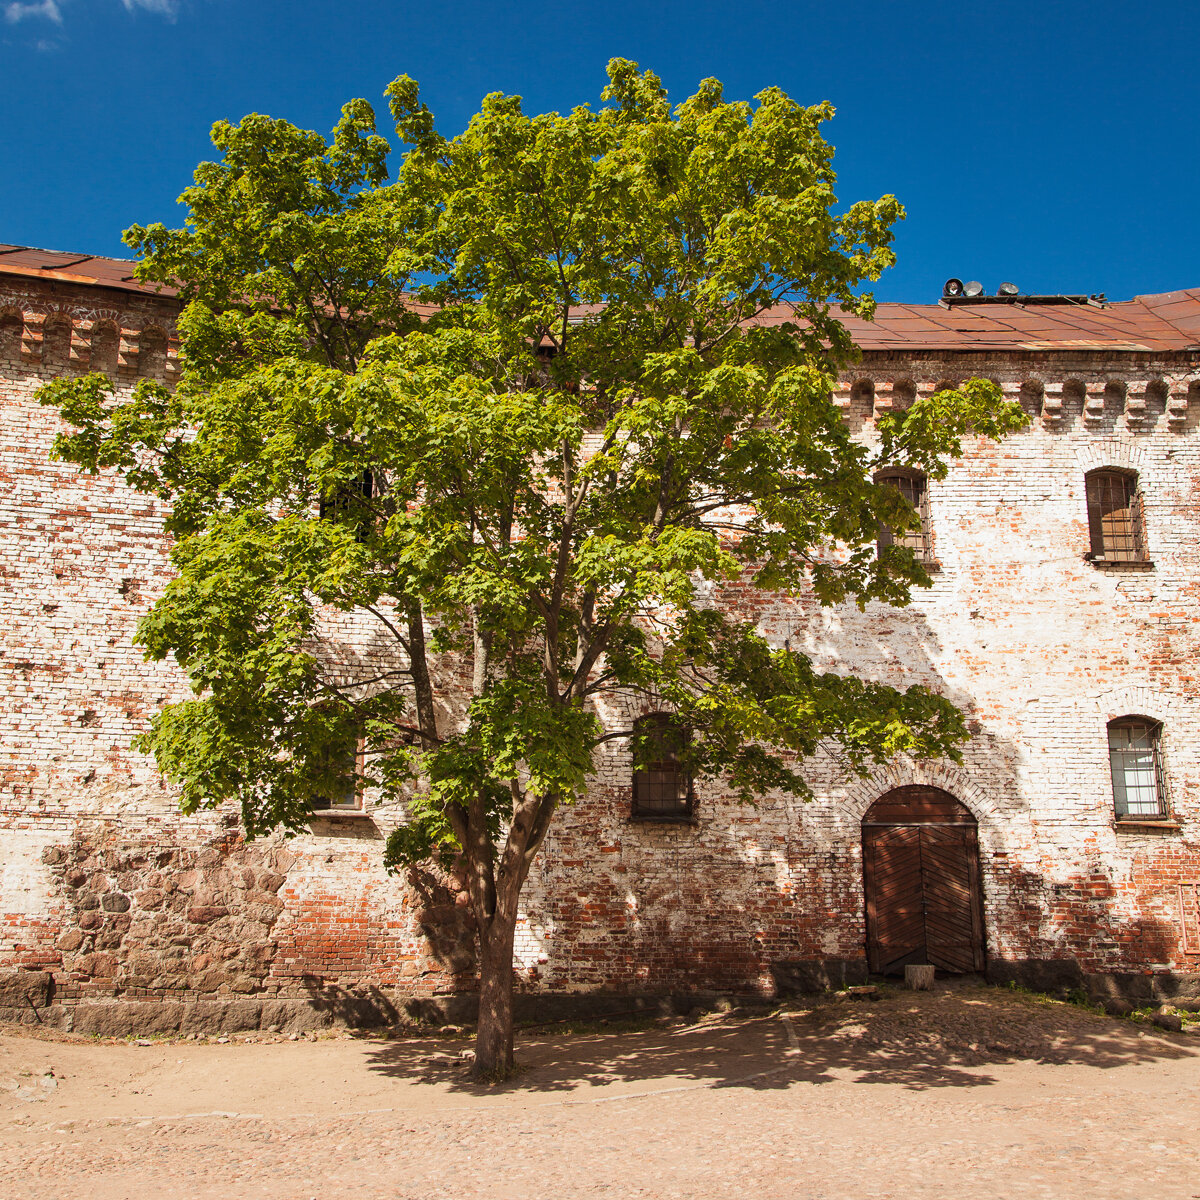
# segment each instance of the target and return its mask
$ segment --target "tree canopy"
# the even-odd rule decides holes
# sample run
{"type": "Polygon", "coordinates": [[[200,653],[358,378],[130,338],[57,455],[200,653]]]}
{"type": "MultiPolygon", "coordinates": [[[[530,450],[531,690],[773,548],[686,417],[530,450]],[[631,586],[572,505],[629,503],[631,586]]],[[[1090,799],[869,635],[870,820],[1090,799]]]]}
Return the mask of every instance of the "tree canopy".
{"type": "Polygon", "coordinates": [[[511,961],[519,892],[557,808],[583,795],[600,745],[625,736],[641,760],[651,749],[632,724],[604,725],[598,711],[673,713],[687,770],[749,801],[807,791],[802,764],[822,744],[859,772],[899,754],[954,757],[966,734],[960,713],[942,696],[827,672],[712,603],[712,589],[733,582],[762,593],[810,592],[822,604],[904,603],[929,576],[903,544],[875,546],[879,527],[914,528],[919,517],[878,471],[899,466],[941,479],[967,436],[1000,437],[1024,423],[1022,411],[981,380],[879,416],[871,446],[853,438],[832,398],[837,373],[856,353],[839,314],[872,315],[874,301],[860,289],[892,263],[893,196],[838,208],[831,148],[820,136],[831,106],[803,107],[772,87],[748,103],[726,101],[714,79],[673,108],[655,75],[614,59],[599,107],[528,116],[517,97],[491,94],[460,136],[444,138],[407,76],[387,88],[403,156],[393,180],[369,104],[349,102],[330,140],[259,114],[212,130],[221,159],[197,167],[185,228],[131,227],[139,278],[181,288],[182,375],[174,392],[145,380],[124,400],[103,375],[55,381],[43,394],[76,430],[60,436],[56,453],[86,469],[117,468],[132,486],[166,500],[175,577],[138,626],[147,656],[177,660],[197,694],[160,712],[141,742],[181,789],[185,810],[237,799],[248,835],[306,826],[314,801],[342,786],[346,772],[408,812],[386,851],[395,868],[435,858],[462,874],[478,931],[482,990],[477,1070],[502,1074],[511,1064],[511,961]]]}

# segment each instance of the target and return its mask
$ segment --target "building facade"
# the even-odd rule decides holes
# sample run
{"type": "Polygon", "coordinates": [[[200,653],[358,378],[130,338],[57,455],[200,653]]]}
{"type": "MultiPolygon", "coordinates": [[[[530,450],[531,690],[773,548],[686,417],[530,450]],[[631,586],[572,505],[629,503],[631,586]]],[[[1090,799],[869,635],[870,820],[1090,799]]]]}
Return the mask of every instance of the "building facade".
{"type": "MultiPolygon", "coordinates": [[[[961,763],[896,761],[866,780],[846,777],[820,755],[804,766],[816,799],[742,805],[716,785],[679,778],[666,747],[655,771],[634,775],[625,744],[608,742],[587,799],[561,812],[528,881],[514,969],[526,1005],[621,1004],[709,992],[772,995],[782,988],[833,986],[918,961],[1028,984],[1145,1000],[1200,993],[1200,290],[1110,304],[1060,297],[881,306],[873,323],[849,322],[863,354],[835,395],[855,436],[870,442],[878,414],[970,377],[991,377],[1030,414],[1029,429],[1000,443],[973,442],[945,480],[894,479],[924,515],[912,542],[934,579],[908,609],[838,607],[726,590],[718,601],[827,668],[940,691],[965,711],[974,734],[961,763]]],[[[33,398],[39,386],[60,373],[106,370],[123,392],[147,375],[169,383],[177,376],[176,301],[133,282],[129,263],[0,246],[0,905],[0,1015],[113,1033],[249,1027],[468,1011],[474,984],[473,949],[460,898],[443,878],[395,879],[382,869],[383,839],[404,814],[365,797],[316,815],[307,834],[246,842],[235,810],[180,816],[173,791],[130,742],[160,705],[189,693],[172,664],[146,663],[132,641],[137,621],[170,577],[160,506],[108,473],[88,477],[48,457],[61,420],[33,398]]]]}

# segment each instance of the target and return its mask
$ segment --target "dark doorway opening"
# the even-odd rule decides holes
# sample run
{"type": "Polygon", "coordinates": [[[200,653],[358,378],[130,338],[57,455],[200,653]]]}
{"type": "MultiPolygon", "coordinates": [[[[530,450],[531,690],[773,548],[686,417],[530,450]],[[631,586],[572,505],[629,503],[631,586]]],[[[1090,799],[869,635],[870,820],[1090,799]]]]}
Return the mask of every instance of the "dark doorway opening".
{"type": "Polygon", "coordinates": [[[876,801],[864,816],[862,825],[868,961],[871,972],[899,975],[907,964],[931,964],[950,973],[980,972],[984,966],[984,938],[976,820],[969,810],[948,793],[935,788],[911,786],[892,790],[876,801]]]}

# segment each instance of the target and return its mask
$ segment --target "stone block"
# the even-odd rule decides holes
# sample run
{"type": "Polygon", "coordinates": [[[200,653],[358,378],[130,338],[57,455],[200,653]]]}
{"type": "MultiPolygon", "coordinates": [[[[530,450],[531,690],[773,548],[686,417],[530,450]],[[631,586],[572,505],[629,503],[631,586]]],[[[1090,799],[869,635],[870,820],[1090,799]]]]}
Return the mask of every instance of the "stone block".
{"type": "Polygon", "coordinates": [[[1180,1002],[1200,1002],[1200,973],[1179,973],[1171,972],[1158,974],[1150,977],[1150,990],[1154,999],[1170,1001],[1178,1006],[1183,1007],[1180,1002]]]}
{"type": "Polygon", "coordinates": [[[135,1003],[124,1001],[82,1001],[73,1008],[72,1028],[74,1032],[87,1035],[110,1037],[125,1037],[133,1035],[135,1003]]]}
{"type": "Polygon", "coordinates": [[[1106,973],[1089,973],[1084,976],[1083,986],[1090,1000],[1103,1003],[1108,999],[1124,1000],[1136,1007],[1150,1003],[1155,997],[1152,978],[1137,972],[1108,972],[1106,973]]]}
{"type": "Polygon", "coordinates": [[[229,911],[226,907],[218,905],[191,905],[187,911],[187,919],[194,924],[207,924],[227,916],[229,911]]]}
{"type": "Polygon", "coordinates": [[[127,1007],[131,1010],[132,1030],[133,1035],[140,1036],[174,1034],[180,1030],[185,1008],[184,1002],[137,1001],[128,1003],[127,1007]]]}
{"type": "Polygon", "coordinates": [[[1012,983],[1032,991],[1064,997],[1070,992],[1084,987],[1085,977],[1077,961],[1072,958],[1058,959],[992,960],[987,964],[986,977],[988,982],[1001,987],[1012,983]]]}
{"type": "Polygon", "coordinates": [[[221,1001],[196,1001],[185,1004],[180,1026],[180,1032],[186,1034],[192,1033],[215,1034],[227,1031],[224,1022],[228,1005],[221,1001]]]}
{"type": "Polygon", "coordinates": [[[776,990],[779,994],[802,993],[814,993],[830,990],[838,990],[848,986],[866,984],[868,976],[866,959],[820,958],[819,959],[783,960],[770,964],[776,990]]]}
{"type": "Polygon", "coordinates": [[[262,1001],[250,999],[238,999],[225,1002],[222,1029],[226,1032],[237,1032],[258,1029],[261,1023],[262,1001]]]}
{"type": "Polygon", "coordinates": [[[277,1024],[284,1033],[299,1032],[328,1028],[334,1023],[332,1013],[316,1007],[305,999],[288,998],[262,1001],[261,1026],[266,1029],[277,1024]]]}
{"type": "Polygon", "coordinates": [[[1177,1013],[1160,1011],[1153,1014],[1151,1020],[1157,1027],[1174,1032],[1180,1032],[1182,1028],[1182,1019],[1177,1013]]]}
{"type": "Polygon", "coordinates": [[[349,996],[340,998],[332,1008],[332,1014],[337,1022],[353,1028],[369,1028],[386,1026],[396,1023],[400,1018],[400,1012],[382,992],[366,996],[349,996]]]}
{"type": "Polygon", "coordinates": [[[44,1008],[49,1004],[53,991],[53,977],[49,972],[30,970],[19,970],[0,974],[0,1006],[17,1009],[44,1008]]]}

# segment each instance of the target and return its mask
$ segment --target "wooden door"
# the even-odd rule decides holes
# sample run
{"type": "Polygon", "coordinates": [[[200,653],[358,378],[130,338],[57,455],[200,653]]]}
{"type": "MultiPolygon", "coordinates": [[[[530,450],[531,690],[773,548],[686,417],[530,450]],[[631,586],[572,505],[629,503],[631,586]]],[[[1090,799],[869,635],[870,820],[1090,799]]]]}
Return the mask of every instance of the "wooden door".
{"type": "Polygon", "coordinates": [[[886,795],[864,817],[863,838],[868,960],[871,971],[886,973],[899,972],[908,963],[929,963],[949,972],[965,973],[984,969],[984,943],[976,825],[970,813],[950,796],[935,789],[905,788],[886,795]]]}
{"type": "Polygon", "coordinates": [[[864,863],[866,878],[869,966],[875,972],[901,968],[907,962],[924,962],[925,933],[924,904],[919,826],[893,828],[877,828],[864,831],[864,863]]]}
{"type": "Polygon", "coordinates": [[[928,962],[947,971],[968,973],[983,969],[981,906],[979,900],[977,838],[974,827],[925,825],[920,828],[925,931],[925,949],[928,962]]]}

